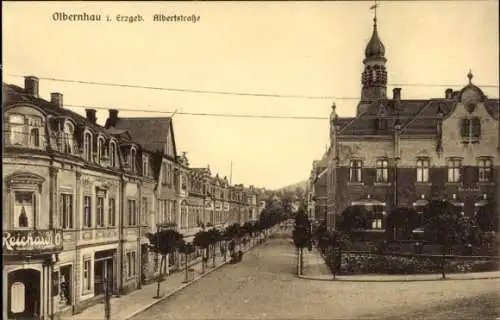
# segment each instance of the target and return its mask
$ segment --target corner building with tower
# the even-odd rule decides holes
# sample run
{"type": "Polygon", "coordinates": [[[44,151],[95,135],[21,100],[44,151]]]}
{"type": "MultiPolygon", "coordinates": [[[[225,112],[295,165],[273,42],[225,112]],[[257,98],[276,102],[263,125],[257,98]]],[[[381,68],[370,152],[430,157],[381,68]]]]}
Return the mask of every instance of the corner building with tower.
{"type": "Polygon", "coordinates": [[[361,95],[355,117],[339,117],[333,104],[330,120],[330,145],[327,152],[328,160],[327,171],[328,177],[327,189],[328,197],[326,221],[331,230],[335,227],[336,219],[349,206],[360,205],[372,211],[371,222],[365,227],[373,231],[384,231],[386,214],[395,207],[406,206],[413,207],[419,212],[431,198],[445,199],[462,209],[463,215],[473,215],[478,207],[499,196],[500,156],[499,100],[489,98],[474,84],[472,71],[467,74],[468,82],[461,90],[446,89],[442,97],[427,99],[402,99],[401,88],[393,88],[392,97],[387,96],[388,73],[386,67],[385,47],[380,38],[375,17],[372,36],[365,49],[364,69],[361,76],[361,95]]]}

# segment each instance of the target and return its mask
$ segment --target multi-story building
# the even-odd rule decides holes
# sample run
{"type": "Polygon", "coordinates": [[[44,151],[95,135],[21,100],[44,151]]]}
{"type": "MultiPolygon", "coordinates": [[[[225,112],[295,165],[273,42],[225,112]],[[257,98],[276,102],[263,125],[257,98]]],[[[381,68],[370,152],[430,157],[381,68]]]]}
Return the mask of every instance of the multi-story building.
{"type": "Polygon", "coordinates": [[[499,100],[488,98],[478,86],[474,85],[472,71],[467,76],[469,81],[461,90],[446,89],[442,97],[427,99],[402,99],[400,88],[394,88],[392,98],[387,97],[387,80],[385,48],[379,37],[375,18],[372,36],[365,49],[364,70],[362,74],[361,98],[357,108],[356,116],[347,118],[338,117],[333,105],[330,123],[331,142],[328,163],[328,224],[333,228],[336,216],[349,206],[362,205],[374,212],[368,229],[384,229],[384,216],[393,208],[400,206],[414,206],[419,211],[432,196],[447,199],[463,209],[463,214],[472,215],[476,206],[483,205],[487,200],[498,196],[498,167],[500,160],[499,100]]]}
{"type": "Polygon", "coordinates": [[[308,182],[309,186],[308,187],[309,190],[307,198],[308,214],[309,219],[320,222],[325,221],[326,223],[327,209],[327,204],[328,196],[327,191],[328,153],[325,153],[322,159],[313,161],[313,165],[308,182]]]}
{"type": "Polygon", "coordinates": [[[25,88],[4,84],[4,115],[6,127],[4,160],[4,188],[7,192],[4,204],[4,235],[14,239],[38,239],[38,243],[4,242],[4,299],[5,305],[3,317],[34,316],[48,317],[68,310],[77,311],[102,297],[106,283],[114,293],[139,285],[140,221],[141,209],[136,203],[140,201],[142,186],[147,179],[141,170],[142,146],[97,124],[95,110],[87,109],[85,118],[65,108],[62,93],[52,93],[50,102],[39,97],[39,80],[35,77],[25,77],[25,88]],[[10,299],[12,295],[22,295],[25,299],[10,299]]]}
{"type": "MultiPolygon", "coordinates": [[[[3,318],[47,318],[65,313],[76,313],[102,299],[107,285],[113,294],[123,294],[141,287],[143,283],[153,280],[158,273],[158,257],[149,251],[150,245],[147,234],[163,228],[174,228],[184,234],[186,240],[190,241],[203,224],[221,226],[231,218],[229,204],[229,185],[226,178],[212,177],[209,169],[190,169],[185,153],[178,157],[171,118],[119,118],[117,110],[111,109],[105,126],[98,125],[95,109],[87,109],[84,117],[64,107],[62,94],[52,92],[50,102],[39,97],[39,80],[35,77],[26,77],[24,88],[3,83],[2,90],[4,124],[3,183],[3,303],[3,318]]],[[[242,212],[249,209],[240,191],[237,200],[242,212]]],[[[175,255],[168,263],[173,266],[179,261],[175,255]]],[[[241,221],[239,214],[233,217],[235,222],[241,221]]]]}

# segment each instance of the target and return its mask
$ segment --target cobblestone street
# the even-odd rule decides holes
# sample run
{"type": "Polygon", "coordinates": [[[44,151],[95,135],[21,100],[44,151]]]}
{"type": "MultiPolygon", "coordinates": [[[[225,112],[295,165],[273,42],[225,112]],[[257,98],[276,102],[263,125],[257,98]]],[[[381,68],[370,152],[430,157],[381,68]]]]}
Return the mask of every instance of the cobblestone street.
{"type": "MultiPolygon", "coordinates": [[[[468,300],[487,294],[494,297],[499,294],[500,280],[463,280],[408,282],[336,282],[299,279],[295,276],[296,266],[296,255],[291,238],[285,238],[282,234],[246,254],[242,263],[226,266],[214,272],[198,282],[133,318],[135,320],[160,319],[346,319],[400,317],[408,317],[413,313],[420,314],[425,310],[437,310],[444,305],[456,305],[458,301],[468,300]]],[[[453,319],[470,319],[475,315],[463,312],[452,314],[453,319]]],[[[488,309],[481,315],[493,317],[497,311],[490,303],[484,306],[488,309]]],[[[427,313],[427,318],[433,317],[427,313]]]]}

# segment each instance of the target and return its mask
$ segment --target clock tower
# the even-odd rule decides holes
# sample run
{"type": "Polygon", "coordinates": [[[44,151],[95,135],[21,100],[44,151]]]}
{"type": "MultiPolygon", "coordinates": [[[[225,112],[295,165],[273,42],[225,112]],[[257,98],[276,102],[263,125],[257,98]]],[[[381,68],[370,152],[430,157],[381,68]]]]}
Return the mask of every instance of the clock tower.
{"type": "Polygon", "coordinates": [[[373,32],[371,38],[368,43],[365,50],[365,59],[363,60],[364,68],[361,79],[362,87],[361,100],[358,106],[358,115],[364,112],[366,107],[376,100],[385,99],[387,98],[386,92],[387,88],[387,74],[385,65],[387,60],[385,57],[385,48],[379,37],[377,29],[377,18],[375,13],[373,28],[373,32]]]}

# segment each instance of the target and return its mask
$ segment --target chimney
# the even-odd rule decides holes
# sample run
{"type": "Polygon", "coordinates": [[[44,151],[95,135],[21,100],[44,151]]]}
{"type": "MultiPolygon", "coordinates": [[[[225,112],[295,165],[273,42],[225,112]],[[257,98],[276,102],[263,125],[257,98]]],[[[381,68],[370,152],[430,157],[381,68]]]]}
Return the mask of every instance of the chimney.
{"type": "Polygon", "coordinates": [[[105,125],[106,128],[112,127],[116,126],[118,119],[118,110],[116,109],[109,109],[109,115],[105,125]]]}
{"type": "Polygon", "coordinates": [[[86,117],[88,121],[93,122],[91,123],[96,124],[96,110],[94,109],[85,109],[86,113],[86,117]]]}
{"type": "Polygon", "coordinates": [[[36,98],[38,98],[39,92],[39,80],[37,77],[31,76],[26,76],[25,79],[25,92],[32,96],[36,98]]]}
{"type": "Polygon", "coordinates": [[[396,101],[400,101],[401,99],[401,88],[393,88],[393,100],[396,101]]]}
{"type": "Polygon", "coordinates": [[[453,97],[453,89],[449,88],[445,90],[445,99],[451,100],[453,97]]]}
{"type": "Polygon", "coordinates": [[[55,92],[53,93],[51,93],[51,103],[58,107],[58,108],[62,108],[63,106],[63,96],[61,93],[55,92]]]}

